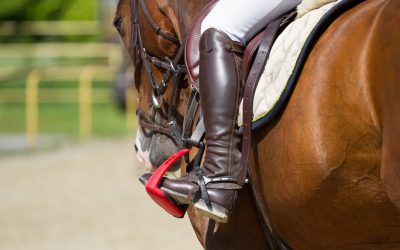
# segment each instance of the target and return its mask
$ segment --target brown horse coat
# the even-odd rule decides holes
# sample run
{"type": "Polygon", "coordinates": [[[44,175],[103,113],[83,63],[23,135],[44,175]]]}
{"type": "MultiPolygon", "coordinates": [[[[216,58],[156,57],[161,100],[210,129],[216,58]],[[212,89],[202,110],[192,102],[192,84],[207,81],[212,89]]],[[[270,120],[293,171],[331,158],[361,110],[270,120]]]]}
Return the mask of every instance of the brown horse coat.
{"type": "MultiPolygon", "coordinates": [[[[274,228],[284,241],[294,249],[400,249],[400,139],[400,107],[397,102],[400,97],[400,65],[397,61],[400,56],[400,0],[367,0],[341,16],[331,25],[318,42],[310,55],[290,100],[278,120],[254,133],[251,161],[256,180],[261,186],[260,192],[274,228]]],[[[189,209],[190,218],[199,240],[206,249],[268,249],[266,244],[249,186],[245,186],[228,224],[221,226],[189,209]]],[[[181,38],[200,9],[208,0],[199,1],[177,0],[147,0],[154,18],[166,30],[173,30],[181,38]]],[[[146,48],[154,54],[162,56],[171,54],[177,49],[147,29],[144,43],[146,48]]],[[[129,0],[120,0],[117,16],[127,17],[124,21],[126,31],[123,36],[126,45],[129,41],[129,0]]],[[[149,85],[142,70],[142,80],[139,85],[140,107],[145,111],[149,105],[149,85]]],[[[183,89],[180,104],[185,104],[187,91],[183,89]]],[[[158,78],[162,74],[154,68],[158,78]]],[[[177,108],[181,115],[184,108],[177,108]]]]}
{"type": "Polygon", "coordinates": [[[335,21],[318,42],[308,59],[295,90],[284,112],[275,123],[256,133],[252,161],[263,190],[264,200],[272,220],[274,227],[282,238],[295,249],[400,249],[400,156],[400,107],[398,103],[400,96],[400,65],[397,61],[400,55],[400,1],[375,0],[365,2],[347,12],[335,21]]]}

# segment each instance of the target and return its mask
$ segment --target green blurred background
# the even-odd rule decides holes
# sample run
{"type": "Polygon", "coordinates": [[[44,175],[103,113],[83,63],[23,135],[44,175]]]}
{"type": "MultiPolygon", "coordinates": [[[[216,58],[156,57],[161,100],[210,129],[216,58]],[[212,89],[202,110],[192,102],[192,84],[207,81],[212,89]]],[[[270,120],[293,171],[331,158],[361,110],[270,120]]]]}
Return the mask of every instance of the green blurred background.
{"type": "Polygon", "coordinates": [[[11,1],[1,1],[0,18],[3,20],[17,20],[21,21],[28,20],[93,20],[98,19],[98,13],[99,5],[97,1],[77,0],[71,0],[67,1],[61,0],[15,0],[11,1]]]}
{"type": "Polygon", "coordinates": [[[98,1],[88,0],[13,0],[11,1],[0,1],[0,154],[28,150],[46,148],[73,141],[79,141],[83,138],[96,137],[120,137],[131,134],[135,128],[134,114],[128,114],[120,107],[124,105],[124,91],[117,99],[117,88],[123,91],[130,81],[125,51],[122,47],[118,35],[111,25],[117,1],[107,0],[98,1]],[[32,123],[31,105],[28,100],[31,89],[27,87],[30,77],[38,80],[37,105],[36,125],[32,123]],[[86,89],[80,89],[83,83],[86,78],[86,89]],[[89,95],[89,100],[81,99],[83,95],[89,95]],[[91,102],[84,107],[82,102],[91,102]]]}

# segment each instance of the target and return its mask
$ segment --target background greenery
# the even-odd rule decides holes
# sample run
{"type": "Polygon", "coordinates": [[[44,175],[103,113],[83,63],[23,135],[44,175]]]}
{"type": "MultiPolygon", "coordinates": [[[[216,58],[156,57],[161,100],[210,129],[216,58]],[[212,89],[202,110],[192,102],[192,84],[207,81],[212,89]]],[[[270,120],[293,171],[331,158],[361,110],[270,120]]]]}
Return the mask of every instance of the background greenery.
{"type": "Polygon", "coordinates": [[[114,87],[121,64],[123,52],[120,53],[121,60],[114,62],[110,59],[107,51],[91,56],[80,55],[76,57],[54,56],[49,57],[34,53],[21,56],[21,50],[9,51],[7,46],[12,45],[32,51],[40,51],[39,47],[46,48],[51,44],[57,44],[64,54],[69,52],[67,47],[72,45],[78,49],[85,45],[105,44],[114,48],[118,46],[118,34],[110,32],[112,15],[115,10],[116,1],[108,0],[4,0],[0,2],[0,32],[11,23],[18,28],[13,33],[5,36],[0,35],[0,143],[7,144],[1,135],[24,135],[26,130],[26,118],[25,91],[27,75],[34,69],[41,71],[48,71],[52,67],[75,68],[77,73],[73,76],[66,72],[61,72],[56,79],[48,78],[39,82],[39,136],[58,135],[66,136],[74,140],[79,138],[79,104],[75,102],[57,102],[51,103],[41,100],[40,89],[59,89],[59,94],[66,99],[79,100],[79,94],[78,90],[80,73],[88,66],[101,67],[115,76],[103,78],[98,76],[92,83],[93,90],[98,90],[93,92],[94,98],[96,93],[110,93],[103,95],[101,103],[92,103],[92,136],[97,137],[108,137],[132,135],[132,128],[127,129],[125,113],[117,108],[115,98],[114,87]],[[26,24],[33,24],[46,21],[47,25],[53,25],[53,22],[68,21],[72,28],[80,25],[74,21],[89,21],[95,24],[96,29],[86,34],[81,32],[64,35],[50,33],[41,35],[34,32],[23,32],[21,27],[27,28],[26,24]],[[10,102],[6,100],[15,98],[21,101],[10,102]],[[17,93],[10,99],[8,93],[17,93]],[[7,74],[10,69],[18,73],[7,74]],[[107,21],[105,17],[105,11],[109,12],[107,21]],[[66,89],[73,89],[67,93],[62,92],[66,89]]]}
{"type": "Polygon", "coordinates": [[[27,20],[93,20],[98,18],[98,2],[91,0],[4,0],[0,2],[0,20],[14,20],[18,21],[27,20]]]}

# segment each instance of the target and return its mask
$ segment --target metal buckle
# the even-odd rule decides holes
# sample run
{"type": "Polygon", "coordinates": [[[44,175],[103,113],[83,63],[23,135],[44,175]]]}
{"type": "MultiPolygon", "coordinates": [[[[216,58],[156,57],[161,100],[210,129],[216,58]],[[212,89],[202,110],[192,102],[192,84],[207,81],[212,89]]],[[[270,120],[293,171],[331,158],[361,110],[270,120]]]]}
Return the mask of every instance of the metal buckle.
{"type": "Polygon", "coordinates": [[[154,107],[156,108],[160,108],[161,106],[161,105],[156,96],[156,95],[155,91],[157,90],[153,90],[152,95],[152,102],[154,107]]]}
{"type": "Polygon", "coordinates": [[[234,177],[229,176],[223,177],[209,178],[204,176],[203,178],[204,178],[205,185],[206,185],[211,182],[237,182],[236,178],[234,177]]]}
{"type": "Polygon", "coordinates": [[[165,58],[169,65],[171,71],[176,74],[179,73],[179,69],[177,69],[174,65],[172,60],[167,57],[165,57],[165,58]]]}

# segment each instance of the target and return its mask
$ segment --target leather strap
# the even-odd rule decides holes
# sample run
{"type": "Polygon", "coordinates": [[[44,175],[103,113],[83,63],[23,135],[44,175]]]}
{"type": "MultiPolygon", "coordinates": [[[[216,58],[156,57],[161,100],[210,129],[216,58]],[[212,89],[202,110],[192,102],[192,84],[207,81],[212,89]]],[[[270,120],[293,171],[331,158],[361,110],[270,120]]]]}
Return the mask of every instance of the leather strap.
{"type": "Polygon", "coordinates": [[[153,19],[150,13],[144,0],[140,0],[140,3],[145,16],[150,23],[154,31],[161,36],[166,39],[178,45],[180,44],[178,39],[176,37],[172,36],[165,32],[161,30],[161,29],[156,23],[153,19]]]}
{"type": "Polygon", "coordinates": [[[136,112],[140,126],[146,129],[160,133],[168,136],[174,140],[174,141],[177,145],[181,145],[182,143],[182,139],[177,136],[173,126],[170,125],[170,127],[163,126],[151,121],[141,110],[137,109],[136,112]]]}
{"type": "Polygon", "coordinates": [[[199,105],[199,95],[198,91],[194,88],[193,88],[190,93],[187,106],[186,107],[183,125],[183,135],[184,139],[185,139],[189,138],[192,132],[194,121],[199,105]]]}
{"type": "Polygon", "coordinates": [[[131,51],[133,47],[135,47],[137,43],[138,35],[138,29],[137,31],[139,21],[137,11],[137,0],[131,0],[130,4],[131,12],[131,37],[129,47],[129,51],[131,51]]]}
{"type": "Polygon", "coordinates": [[[202,170],[201,170],[197,172],[198,178],[198,184],[200,188],[201,194],[201,196],[205,202],[209,210],[212,210],[211,201],[210,201],[206,186],[205,180],[204,178],[204,174],[202,170]]]}
{"type": "Polygon", "coordinates": [[[244,83],[245,83],[249,73],[249,67],[251,67],[252,66],[251,61],[253,58],[253,56],[259,47],[260,44],[262,39],[265,35],[265,30],[263,30],[254,38],[250,41],[246,47],[243,58],[242,63],[242,79],[244,83]]]}
{"type": "Polygon", "coordinates": [[[243,143],[241,160],[240,165],[240,171],[238,177],[238,184],[242,186],[245,182],[247,170],[248,161],[250,152],[251,144],[251,124],[253,116],[252,109],[253,111],[253,103],[254,93],[258,82],[261,76],[261,71],[265,66],[268,58],[275,38],[277,34],[280,27],[281,22],[285,19],[286,15],[270,23],[265,30],[265,34],[261,41],[254,63],[252,67],[245,85],[243,101],[243,143]]]}
{"type": "MultiPolygon", "coordinates": [[[[287,24],[289,19],[293,18],[295,12],[292,12],[287,15],[281,17],[269,24],[265,30],[264,37],[263,37],[252,68],[250,72],[245,86],[243,104],[243,140],[242,155],[240,165],[240,172],[238,178],[238,184],[242,186],[245,181],[248,167],[248,163],[251,146],[251,125],[253,117],[253,103],[254,93],[258,82],[268,58],[274,41],[281,27],[287,24]]],[[[290,249],[280,238],[274,231],[268,216],[264,211],[266,209],[262,201],[261,194],[256,190],[259,190],[258,182],[255,177],[249,181],[251,182],[253,193],[257,206],[262,224],[269,248],[273,250],[277,249],[284,250],[290,249]]],[[[250,178],[257,176],[253,173],[250,173],[250,178]]],[[[251,168],[248,170],[251,172],[251,168]]]]}
{"type": "Polygon", "coordinates": [[[203,118],[201,118],[196,127],[190,138],[185,141],[185,142],[189,144],[188,146],[194,146],[198,148],[200,146],[200,142],[202,142],[204,138],[205,134],[205,128],[203,118]]]}

